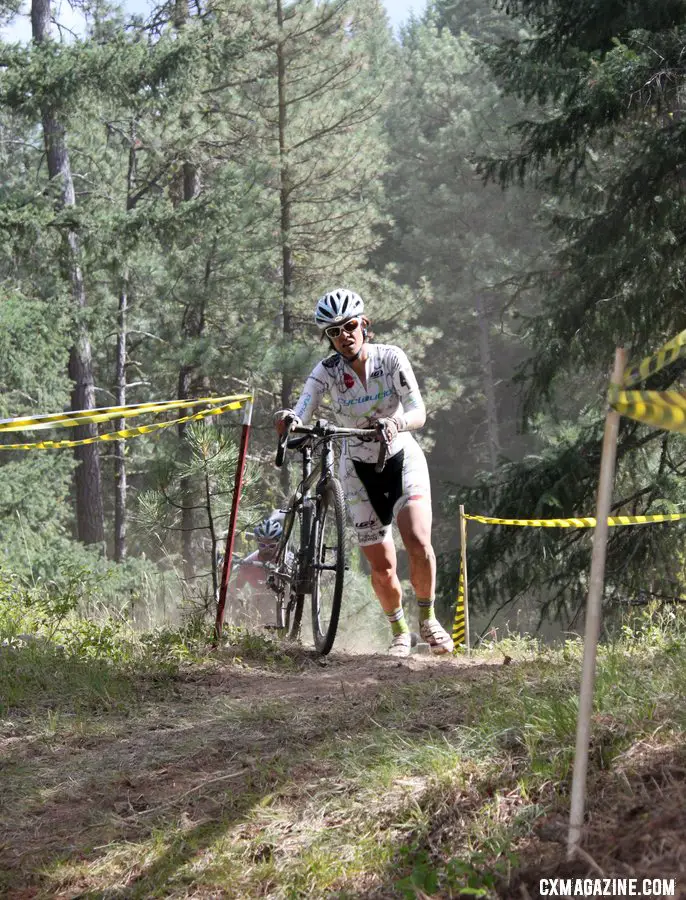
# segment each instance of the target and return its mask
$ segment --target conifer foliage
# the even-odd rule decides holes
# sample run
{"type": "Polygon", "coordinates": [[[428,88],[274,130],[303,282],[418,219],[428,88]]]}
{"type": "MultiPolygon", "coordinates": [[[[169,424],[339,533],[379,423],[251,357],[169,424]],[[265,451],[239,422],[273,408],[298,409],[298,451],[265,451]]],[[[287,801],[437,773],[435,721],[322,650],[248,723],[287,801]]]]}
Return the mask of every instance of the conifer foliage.
{"type": "Polygon", "coordinates": [[[541,351],[533,364],[534,389],[544,390],[561,366],[611,358],[614,345],[624,341],[633,354],[644,353],[684,327],[686,315],[683,297],[686,257],[683,238],[684,202],[681,170],[685,160],[682,56],[686,40],[686,6],[679,2],[659,4],[578,1],[574,3],[512,2],[505,6],[510,15],[523,17],[533,36],[504,42],[484,52],[494,72],[508,90],[538,108],[515,126],[520,141],[508,155],[483,162],[483,173],[505,185],[532,175],[551,188],[559,201],[554,219],[561,237],[556,263],[543,282],[549,302],[535,324],[535,344],[541,351]]]}
{"type": "MultiPolygon", "coordinates": [[[[527,422],[541,441],[541,452],[519,464],[511,463],[468,495],[471,504],[498,516],[543,517],[588,514],[594,507],[605,390],[615,346],[624,344],[632,358],[641,359],[686,326],[683,168],[685,160],[683,51],[686,46],[686,5],[678,1],[661,4],[514,0],[500,5],[520,28],[518,34],[482,51],[501,86],[530,106],[513,128],[514,143],[508,152],[481,158],[481,173],[504,186],[533,183],[547,191],[554,246],[546,264],[526,281],[538,287],[539,309],[526,323],[532,352],[522,374],[527,422]]],[[[535,534],[525,528],[491,529],[480,538],[473,560],[476,593],[503,601],[542,591],[558,612],[580,603],[584,593],[591,540],[580,532],[535,534]],[[526,560],[538,548],[536,566],[526,560]]],[[[622,422],[614,507],[629,512],[670,511],[686,501],[681,478],[686,464],[682,438],[622,422]]],[[[626,599],[640,591],[673,597],[684,577],[679,528],[613,529],[610,543],[609,596],[626,599]]],[[[684,367],[677,365],[652,380],[663,389],[680,382],[684,367]]]]}
{"type": "MultiPolygon", "coordinates": [[[[125,19],[105,3],[84,4],[85,27],[76,37],[54,26],[49,0],[34,0],[34,41],[24,46],[0,41],[0,409],[2,417],[68,408],[258,390],[251,452],[263,479],[249,481],[246,511],[280,506],[285,494],[272,469],[272,409],[291,404],[313,361],[323,355],[312,320],[313,301],[325,290],[345,284],[365,296],[378,339],[400,344],[409,354],[426,397],[430,421],[423,435],[438,499],[443,483],[485,471],[459,499],[473,511],[518,518],[592,513],[607,370],[618,342],[638,359],[686,326],[683,74],[686,4],[672,0],[660,4],[548,0],[438,0],[394,42],[380,0],[221,0],[208,6],[182,1],[157,4],[147,21],[125,19]],[[528,436],[516,436],[512,370],[525,355],[520,377],[528,436]]],[[[215,596],[218,553],[225,535],[236,432],[227,419],[198,452],[200,430],[172,429],[155,439],[95,445],[83,453],[0,454],[0,563],[36,576],[91,541],[127,568],[140,553],[185,576],[186,593],[215,596]],[[140,515],[160,509],[159,529],[140,515]]],[[[554,611],[575,606],[588,568],[588,534],[490,530],[469,549],[475,599],[486,606],[525,594],[554,611]]],[[[670,510],[686,500],[682,485],[686,456],[679,439],[625,421],[621,428],[616,500],[624,512],[670,510]]],[[[612,533],[611,591],[624,596],[641,587],[666,594],[682,576],[677,529],[667,526],[612,533]]],[[[451,511],[435,530],[438,549],[456,543],[451,511]]],[[[655,377],[650,387],[668,388],[684,375],[678,364],[655,377]]],[[[2,22],[18,15],[15,2],[2,5],[2,22]]],[[[451,551],[442,567],[449,583],[455,556],[451,551]]]]}

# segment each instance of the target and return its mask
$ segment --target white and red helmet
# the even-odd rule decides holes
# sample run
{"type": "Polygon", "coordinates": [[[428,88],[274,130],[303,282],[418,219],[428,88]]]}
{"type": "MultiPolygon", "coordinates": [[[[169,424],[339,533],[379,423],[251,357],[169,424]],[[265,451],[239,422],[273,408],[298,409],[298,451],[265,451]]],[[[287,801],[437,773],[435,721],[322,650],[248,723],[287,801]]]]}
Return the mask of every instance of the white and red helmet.
{"type": "Polygon", "coordinates": [[[269,543],[276,543],[283,533],[282,523],[277,519],[268,518],[264,520],[255,527],[254,532],[255,538],[259,541],[269,543]]]}
{"type": "Polygon", "coordinates": [[[364,313],[364,304],[360,296],[352,291],[341,288],[326,293],[317,301],[314,318],[318,327],[323,330],[333,325],[339,324],[364,313]]]}

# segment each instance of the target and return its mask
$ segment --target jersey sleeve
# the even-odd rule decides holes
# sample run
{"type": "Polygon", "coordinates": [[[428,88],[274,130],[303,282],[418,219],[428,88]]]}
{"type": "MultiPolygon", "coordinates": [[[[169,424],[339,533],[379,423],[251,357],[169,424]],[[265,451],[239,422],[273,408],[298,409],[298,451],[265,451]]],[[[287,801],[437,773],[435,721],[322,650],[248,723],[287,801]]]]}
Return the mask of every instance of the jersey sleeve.
{"type": "Polygon", "coordinates": [[[329,386],[329,382],[324,364],[320,362],[309,375],[306,381],[302,392],[295,406],[294,411],[297,416],[306,424],[311,420],[312,416],[320,404],[323,397],[329,386]]]}
{"type": "Polygon", "coordinates": [[[394,388],[400,398],[405,414],[417,411],[425,415],[425,407],[413,369],[405,353],[399,347],[393,347],[393,360],[391,368],[394,388]]]}

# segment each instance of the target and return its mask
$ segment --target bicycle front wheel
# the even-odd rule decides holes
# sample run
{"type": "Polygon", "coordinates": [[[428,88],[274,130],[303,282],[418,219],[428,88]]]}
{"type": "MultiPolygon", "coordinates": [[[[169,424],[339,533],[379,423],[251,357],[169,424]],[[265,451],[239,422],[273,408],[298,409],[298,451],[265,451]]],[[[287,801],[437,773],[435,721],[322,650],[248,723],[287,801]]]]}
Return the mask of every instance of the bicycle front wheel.
{"type": "Polygon", "coordinates": [[[322,656],[330,652],[334,642],[339,620],[343,588],[345,564],[344,515],[345,505],[341,483],[335,478],[330,478],[317,496],[316,518],[313,537],[314,543],[312,559],[314,569],[312,599],[312,624],[315,647],[322,656]]]}
{"type": "Polygon", "coordinates": [[[298,508],[295,513],[293,526],[286,545],[286,557],[289,568],[292,574],[292,578],[286,610],[286,618],[285,625],[287,633],[291,639],[296,640],[299,636],[304,604],[304,595],[300,590],[299,582],[303,557],[302,540],[302,509],[298,508]]]}

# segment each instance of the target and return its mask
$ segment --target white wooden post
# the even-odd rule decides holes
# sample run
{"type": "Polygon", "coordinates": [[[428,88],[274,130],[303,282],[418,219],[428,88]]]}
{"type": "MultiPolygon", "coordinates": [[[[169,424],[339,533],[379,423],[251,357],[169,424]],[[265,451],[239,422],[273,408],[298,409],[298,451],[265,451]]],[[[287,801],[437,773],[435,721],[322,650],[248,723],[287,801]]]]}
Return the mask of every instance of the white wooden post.
{"type": "MultiPolygon", "coordinates": [[[[596,525],[594,530],[590,576],[586,610],[583,662],[571,796],[571,803],[567,852],[567,859],[573,859],[580,841],[584,815],[588,758],[597,649],[600,627],[608,530],[608,517],[610,513],[615,467],[617,439],[620,416],[615,410],[609,408],[606,418],[601,458],[596,510],[596,525]]],[[[626,362],[626,351],[622,348],[617,348],[615,356],[612,384],[621,384],[626,362]]]]}
{"type": "Polygon", "coordinates": [[[467,557],[467,525],[464,513],[464,505],[459,505],[460,523],[461,560],[463,575],[464,603],[465,635],[465,649],[467,654],[469,654],[471,644],[470,643],[469,605],[468,596],[468,580],[467,557]]]}

